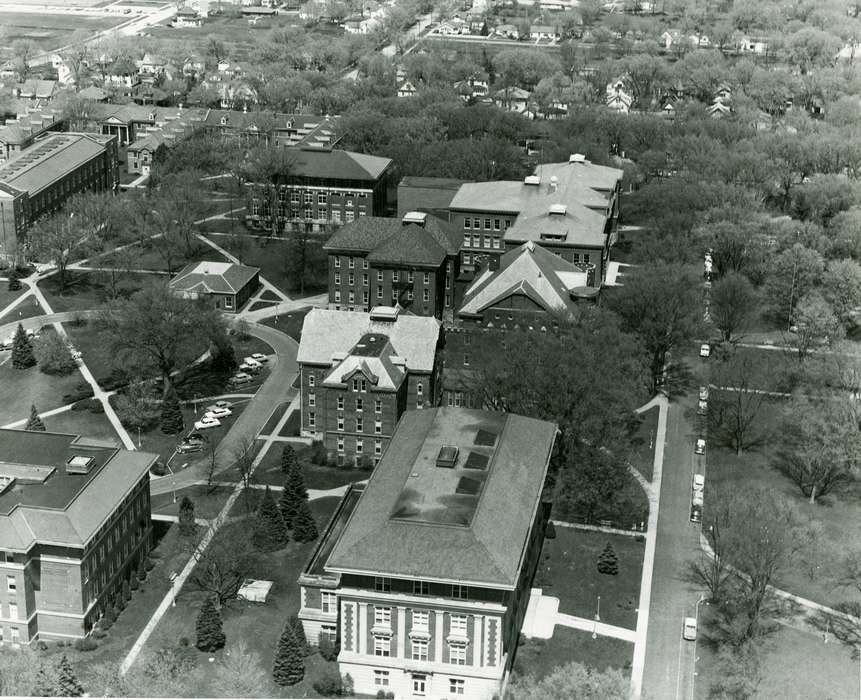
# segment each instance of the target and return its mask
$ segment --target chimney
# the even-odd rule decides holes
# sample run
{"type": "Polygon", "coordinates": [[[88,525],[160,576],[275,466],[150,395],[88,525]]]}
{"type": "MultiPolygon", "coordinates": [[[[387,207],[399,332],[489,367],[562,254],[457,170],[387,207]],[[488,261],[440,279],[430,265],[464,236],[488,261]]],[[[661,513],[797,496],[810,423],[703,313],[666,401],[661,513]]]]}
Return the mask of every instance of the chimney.
{"type": "Polygon", "coordinates": [[[579,153],[575,153],[570,155],[569,160],[569,164],[583,164],[587,163],[585,155],[579,153]]]}
{"type": "Polygon", "coordinates": [[[540,176],[536,175],[530,175],[524,178],[524,184],[528,186],[539,186],[541,181],[540,176]]]}
{"type": "Polygon", "coordinates": [[[402,221],[402,225],[404,226],[412,224],[417,225],[423,228],[425,227],[427,219],[427,213],[417,211],[405,212],[402,221]]]}
{"type": "Polygon", "coordinates": [[[66,465],[66,473],[71,474],[80,474],[84,475],[88,474],[94,463],[94,459],[92,456],[82,455],[74,455],[67,460],[66,465]]]}

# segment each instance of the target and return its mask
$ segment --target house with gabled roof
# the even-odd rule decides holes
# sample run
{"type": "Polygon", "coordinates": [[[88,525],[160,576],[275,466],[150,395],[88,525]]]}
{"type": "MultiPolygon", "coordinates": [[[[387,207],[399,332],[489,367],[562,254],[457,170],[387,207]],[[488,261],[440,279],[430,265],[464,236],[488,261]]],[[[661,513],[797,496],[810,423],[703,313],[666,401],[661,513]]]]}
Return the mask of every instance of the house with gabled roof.
{"type": "Polygon", "coordinates": [[[323,245],[329,260],[329,308],[367,311],[378,305],[398,306],[418,315],[440,318],[451,317],[456,302],[455,283],[458,273],[457,257],[460,244],[460,234],[447,222],[424,212],[407,212],[400,219],[384,217],[362,217],[344,225],[323,245]]]}
{"type": "Polygon", "coordinates": [[[216,308],[227,312],[236,313],[241,309],[259,287],[259,268],[226,262],[206,261],[192,262],[181,270],[168,284],[174,294],[187,298],[209,298],[216,308]]]}
{"type": "Polygon", "coordinates": [[[430,408],[438,403],[442,367],[437,356],[441,341],[441,324],[434,318],[409,315],[394,307],[375,306],[370,312],[312,309],[304,320],[298,355],[302,417],[301,434],[322,440],[331,459],[339,464],[371,465],[377,462],[385,450],[401,415],[408,410],[430,408]]]}
{"type": "Polygon", "coordinates": [[[365,485],[355,485],[345,494],[300,575],[300,619],[309,643],[339,639],[338,672],[351,675],[356,694],[392,693],[394,697],[468,698],[478,700],[500,697],[513,664],[550,511],[544,487],[559,428],[553,423],[508,413],[451,408],[404,412],[385,453],[365,485]]]}

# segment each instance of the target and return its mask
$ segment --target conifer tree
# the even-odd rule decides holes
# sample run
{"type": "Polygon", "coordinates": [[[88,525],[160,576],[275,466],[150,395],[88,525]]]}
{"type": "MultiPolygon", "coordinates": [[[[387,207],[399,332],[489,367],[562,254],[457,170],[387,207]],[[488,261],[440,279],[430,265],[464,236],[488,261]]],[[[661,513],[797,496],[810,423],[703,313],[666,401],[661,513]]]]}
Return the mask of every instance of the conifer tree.
{"type": "Polygon", "coordinates": [[[36,405],[31,405],[31,411],[30,416],[25,427],[25,430],[30,431],[45,431],[46,429],[44,424],[41,419],[35,406],[36,405]]]}
{"type": "Polygon", "coordinates": [[[11,266],[8,277],[8,291],[17,291],[21,289],[20,277],[15,266],[11,266]]]}
{"type": "Polygon", "coordinates": [[[127,601],[131,600],[132,596],[130,585],[128,579],[124,579],[122,585],[122,597],[127,601]]]}
{"type": "Polygon", "coordinates": [[[293,469],[298,466],[298,462],[295,451],[289,443],[286,442],[282,450],[281,463],[281,470],[285,475],[290,474],[293,469]]]}
{"type": "Polygon", "coordinates": [[[288,529],[268,486],[267,485],[257,511],[252,538],[252,542],[255,548],[261,551],[273,551],[286,545],[289,540],[289,534],[288,529]]]}
{"type": "Polygon", "coordinates": [[[599,573],[610,575],[618,575],[618,558],[612,545],[610,542],[608,542],[599,557],[597,564],[597,569],[599,573]]]}
{"type": "Polygon", "coordinates": [[[197,636],[196,647],[202,651],[214,651],[223,648],[226,642],[220,610],[216,607],[214,597],[207,597],[202,606],[196,622],[196,632],[197,636]]]}
{"type": "Polygon", "coordinates": [[[307,490],[305,486],[300,464],[296,460],[286,473],[284,490],[279,503],[279,507],[286,526],[291,529],[294,527],[294,521],[302,502],[307,500],[307,490]]]}
{"type": "Polygon", "coordinates": [[[299,619],[297,614],[293,613],[288,619],[287,624],[291,629],[303,656],[306,657],[312,654],[313,650],[311,646],[308,642],[305,634],[304,627],[299,619]]]}
{"type": "Polygon", "coordinates": [[[309,542],[315,540],[318,534],[316,523],[307,500],[302,500],[300,504],[293,523],[293,539],[298,542],[309,542]]]}
{"type": "Polygon", "coordinates": [[[179,514],[179,533],[183,536],[193,536],[196,530],[194,504],[186,494],[180,503],[179,514]]]}
{"type": "Polygon", "coordinates": [[[37,361],[30,341],[25,332],[21,323],[19,323],[13,340],[12,355],[12,364],[14,369],[26,369],[35,365],[37,361]]]}
{"type": "Polygon", "coordinates": [[[184,421],[178,395],[172,385],[171,385],[165,395],[162,403],[161,422],[160,426],[163,433],[168,434],[176,434],[182,432],[184,428],[184,421]]]}
{"type": "Polygon", "coordinates": [[[83,694],[83,689],[75,676],[71,666],[65,654],[61,658],[58,667],[59,676],[58,679],[57,695],[64,697],[81,697],[83,694]]]}
{"type": "Polygon", "coordinates": [[[302,652],[288,621],[283,629],[277,645],[273,667],[273,678],[277,684],[283,686],[294,685],[304,678],[305,667],[302,652]]]}
{"type": "Polygon", "coordinates": [[[37,697],[53,697],[59,695],[56,686],[56,673],[51,673],[46,667],[43,661],[39,667],[34,686],[32,690],[33,694],[37,697]]]}

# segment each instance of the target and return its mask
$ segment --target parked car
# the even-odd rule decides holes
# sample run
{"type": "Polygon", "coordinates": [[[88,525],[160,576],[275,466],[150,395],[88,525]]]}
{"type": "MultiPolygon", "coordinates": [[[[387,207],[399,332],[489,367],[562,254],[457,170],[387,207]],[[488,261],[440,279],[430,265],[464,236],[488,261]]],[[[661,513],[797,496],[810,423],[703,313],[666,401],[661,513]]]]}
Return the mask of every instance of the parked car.
{"type": "Polygon", "coordinates": [[[232,402],[225,400],[219,400],[212,405],[219,408],[228,409],[232,408],[233,404],[232,402]]]}
{"type": "MultiPolygon", "coordinates": [[[[268,356],[261,353],[252,353],[249,357],[254,360],[260,363],[267,363],[269,360],[268,356]]],[[[245,358],[247,362],[248,358],[245,358]]]]}
{"type": "Polygon", "coordinates": [[[0,348],[5,349],[11,349],[13,345],[14,341],[14,336],[10,336],[3,340],[0,348]]]}
{"type": "Polygon", "coordinates": [[[707,401],[709,394],[709,390],[707,386],[701,386],[699,389],[699,394],[698,398],[702,401],[707,401]]]}
{"type": "Polygon", "coordinates": [[[697,523],[701,522],[702,518],[702,504],[692,504],[691,509],[690,518],[691,522],[697,523]]]}
{"type": "Polygon", "coordinates": [[[208,442],[208,438],[204,434],[197,432],[191,432],[182,440],[185,442],[199,442],[203,443],[208,442]]]}
{"type": "Polygon", "coordinates": [[[697,637],[697,619],[692,617],[687,617],[684,619],[683,630],[683,638],[688,641],[694,641],[697,637]]]}
{"type": "Polygon", "coordinates": [[[699,356],[703,358],[708,358],[711,353],[711,346],[707,343],[705,343],[700,346],[699,356]]]}
{"type": "Polygon", "coordinates": [[[697,438],[695,446],[695,454],[701,455],[705,454],[706,445],[706,441],[702,438],[697,438]]]}
{"type": "Polygon", "coordinates": [[[195,441],[191,442],[181,441],[177,446],[175,451],[179,453],[192,453],[200,451],[203,449],[204,443],[201,441],[195,441]]]}
{"type": "Polygon", "coordinates": [[[260,364],[255,362],[253,365],[246,362],[244,362],[238,366],[240,373],[251,374],[256,374],[260,372],[262,368],[260,364]]]}
{"type": "Polygon", "coordinates": [[[707,401],[703,400],[698,400],[698,406],[697,411],[698,415],[707,415],[708,411],[708,406],[707,401]]]}
{"type": "Polygon", "coordinates": [[[704,483],[705,479],[704,475],[700,474],[694,474],[692,482],[692,487],[693,491],[698,491],[702,492],[704,489],[704,483]]]}
{"type": "Polygon", "coordinates": [[[238,387],[250,383],[252,379],[251,375],[243,372],[239,372],[231,377],[228,381],[228,386],[233,387],[238,387]]]}
{"type": "Polygon", "coordinates": [[[209,416],[217,418],[223,418],[232,415],[232,410],[228,408],[220,408],[214,405],[207,408],[204,414],[205,416],[209,416]]]}
{"type": "Polygon", "coordinates": [[[197,430],[203,430],[212,428],[220,426],[221,424],[220,420],[212,416],[204,415],[202,418],[194,423],[194,428],[197,430]]]}
{"type": "Polygon", "coordinates": [[[704,495],[703,491],[696,491],[696,490],[692,492],[692,497],[691,501],[692,503],[692,507],[697,507],[702,508],[704,495]]]}

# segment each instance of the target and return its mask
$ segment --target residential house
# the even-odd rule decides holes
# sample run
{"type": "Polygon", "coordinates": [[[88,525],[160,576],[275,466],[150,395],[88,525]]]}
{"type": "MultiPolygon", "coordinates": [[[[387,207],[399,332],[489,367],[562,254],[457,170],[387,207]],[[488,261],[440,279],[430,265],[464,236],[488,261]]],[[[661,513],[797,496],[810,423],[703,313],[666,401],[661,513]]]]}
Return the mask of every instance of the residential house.
{"type": "Polygon", "coordinates": [[[397,97],[411,97],[415,95],[417,91],[415,87],[411,82],[407,80],[400,84],[397,89],[397,97]]]}
{"type": "MultiPolygon", "coordinates": [[[[392,164],[390,159],[337,149],[304,146],[293,149],[294,159],[289,172],[276,187],[278,191],[275,228],[279,230],[297,230],[320,231],[328,227],[336,227],[363,216],[381,216],[386,213],[388,180],[392,164]]],[[[273,185],[269,183],[250,183],[246,184],[246,225],[253,229],[272,230],[273,185]]]]}
{"type": "Polygon", "coordinates": [[[217,309],[235,313],[239,312],[259,287],[259,268],[226,262],[200,261],[189,264],[170,280],[169,287],[174,294],[186,298],[209,298],[217,309]]]}
{"type": "Polygon", "coordinates": [[[465,20],[464,20],[456,16],[450,19],[442,21],[433,31],[433,33],[445,36],[455,36],[469,33],[469,27],[465,20]]]}
{"type": "Polygon", "coordinates": [[[501,108],[513,112],[523,114],[528,111],[531,97],[531,92],[518,87],[508,87],[494,93],[493,99],[495,104],[501,108]]]}
{"type": "Polygon", "coordinates": [[[187,77],[191,77],[196,79],[202,76],[205,71],[205,60],[195,55],[189,55],[183,62],[181,69],[182,74],[187,77]]]}
{"type": "Polygon", "coordinates": [[[399,306],[417,315],[450,318],[456,305],[455,284],[458,274],[459,232],[448,223],[422,212],[406,212],[401,219],[382,217],[361,217],[341,227],[324,245],[329,261],[329,308],[367,311],[378,305],[399,306]]]}
{"type": "Polygon", "coordinates": [[[0,642],[14,646],[40,641],[59,640],[69,642],[87,635],[130,578],[143,566],[152,545],[149,474],[159,455],[120,449],[106,442],[68,434],[0,429],[0,546],[3,552],[0,574],[5,580],[0,592],[0,642]]]}
{"type": "Polygon", "coordinates": [[[259,141],[280,146],[299,146],[313,148],[331,148],[340,140],[339,117],[302,114],[293,114],[210,109],[203,120],[202,127],[209,135],[218,134],[227,139],[235,139],[255,143],[259,141]]]}
{"type": "Polygon", "coordinates": [[[154,54],[147,52],[144,56],[142,60],[138,62],[137,66],[140,74],[161,75],[165,73],[167,63],[160,57],[154,54]]]}
{"type": "Polygon", "coordinates": [[[716,99],[706,110],[707,114],[713,118],[721,118],[730,114],[732,110],[728,102],[718,99],[716,99]]]}
{"type": "Polygon", "coordinates": [[[18,76],[17,66],[13,60],[8,60],[0,64],[0,79],[5,80],[15,80],[18,76]]]}
{"type": "Polygon", "coordinates": [[[529,38],[533,41],[545,41],[556,42],[561,39],[561,32],[560,27],[548,25],[531,25],[529,31],[529,38]]]}
{"type": "Polygon", "coordinates": [[[688,36],[688,40],[693,48],[707,48],[711,45],[709,37],[707,35],[698,33],[694,33],[688,36]]]}
{"type": "Polygon", "coordinates": [[[153,123],[139,124],[135,140],[126,148],[126,166],[128,174],[149,174],[155,160],[176,144],[188,138],[201,129],[207,110],[201,109],[184,109],[180,107],[153,110],[150,114],[154,117],[153,123]]]}
{"type": "Polygon", "coordinates": [[[434,407],[439,399],[441,364],[438,354],[441,338],[440,322],[433,318],[408,315],[393,307],[377,306],[369,312],[340,311],[312,309],[304,319],[298,355],[301,401],[301,434],[323,441],[330,459],[341,465],[348,464],[362,465],[376,464],[387,448],[399,419],[407,411],[434,407]]]}
{"type": "Polygon", "coordinates": [[[520,36],[519,31],[515,25],[511,24],[500,24],[495,28],[494,33],[497,36],[514,40],[519,40],[520,36]]]}
{"type": "Polygon", "coordinates": [[[465,79],[454,83],[454,88],[463,99],[468,101],[487,97],[489,90],[489,77],[485,74],[482,75],[474,74],[465,79]]]}
{"type": "Polygon", "coordinates": [[[355,15],[345,19],[341,26],[342,26],[346,33],[367,34],[375,30],[381,26],[381,19],[377,16],[365,16],[355,15]]]}
{"type": "Polygon", "coordinates": [[[468,34],[476,36],[487,35],[488,30],[485,18],[481,15],[471,15],[473,14],[467,16],[466,21],[468,34]]]}
{"type": "Polygon", "coordinates": [[[13,95],[19,99],[42,103],[50,102],[55,96],[59,89],[57,81],[53,80],[45,80],[32,78],[13,87],[13,95]]]}
{"type": "Polygon", "coordinates": [[[200,13],[190,7],[181,7],[177,12],[173,20],[173,26],[179,28],[190,28],[203,26],[203,19],[200,14],[200,13]]]}
{"type": "Polygon", "coordinates": [[[835,59],[837,62],[853,64],[855,59],[861,52],[861,43],[853,41],[845,44],[839,51],[835,59]]]}
{"type": "Polygon", "coordinates": [[[531,240],[570,262],[594,265],[594,286],[601,287],[611,246],[615,242],[622,174],[622,170],[590,163],[582,154],[573,154],[567,163],[548,163],[537,166],[535,172],[521,181],[506,181],[464,184],[450,204],[451,222],[464,233],[461,249],[461,269],[466,272],[474,270],[489,258],[498,259],[505,251],[531,240]]]}
{"type": "Polygon", "coordinates": [[[138,68],[129,60],[125,58],[118,58],[110,67],[106,75],[106,84],[113,86],[121,90],[124,94],[131,95],[131,89],[140,83],[140,78],[138,68]]]}
{"type": "Polygon", "coordinates": [[[742,35],[738,40],[736,45],[737,49],[741,53],[751,53],[757,55],[765,55],[768,51],[768,44],[767,40],[761,37],[742,35]]]}
{"type": "Polygon", "coordinates": [[[406,176],[401,179],[397,189],[398,217],[402,218],[407,212],[414,211],[425,212],[448,222],[449,214],[449,207],[460,186],[469,181],[455,179],[412,176],[406,176]]]}
{"type": "Polygon", "coordinates": [[[607,85],[605,93],[605,105],[610,109],[620,113],[627,114],[630,110],[633,104],[633,98],[628,91],[624,79],[619,78],[607,85]]]}
{"type": "Polygon", "coordinates": [[[21,152],[0,164],[0,259],[14,258],[23,252],[18,244],[29,227],[41,217],[57,210],[66,200],[77,192],[114,190],[118,184],[117,139],[112,136],[69,132],[48,134],[21,152]]]}
{"type": "Polygon", "coordinates": [[[385,453],[366,485],[352,486],[342,500],[299,578],[301,607],[299,613],[307,639],[314,645],[321,639],[339,640],[338,666],[341,674],[350,674],[357,694],[393,693],[394,697],[468,698],[482,700],[500,697],[512,666],[551,507],[542,498],[558,428],[552,423],[513,414],[446,408],[405,412],[385,453]]]}
{"type": "Polygon", "coordinates": [[[660,35],[659,39],[664,48],[668,50],[672,48],[673,46],[678,44],[682,37],[680,30],[676,29],[667,29],[660,35]]]}

